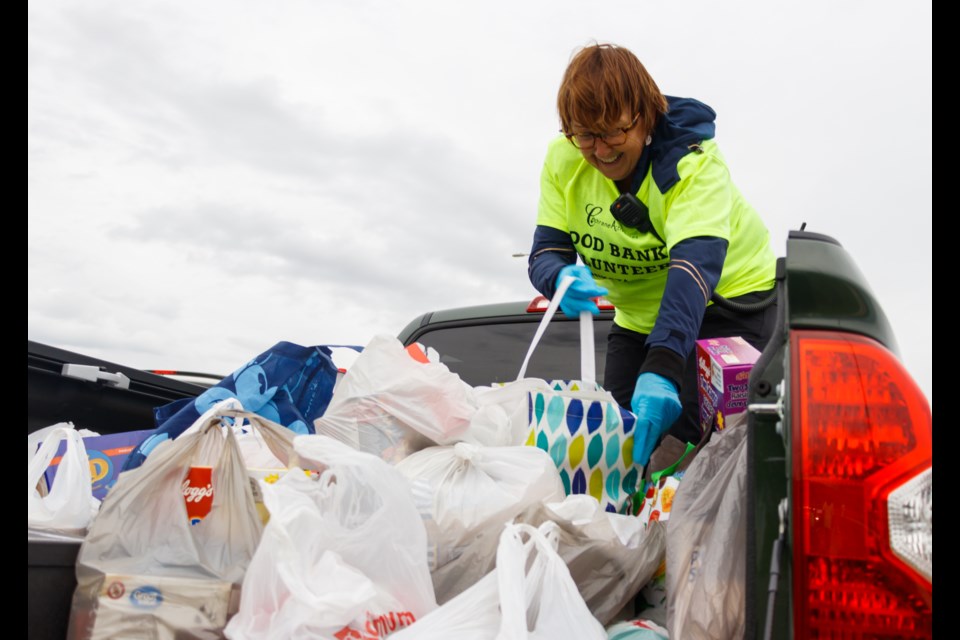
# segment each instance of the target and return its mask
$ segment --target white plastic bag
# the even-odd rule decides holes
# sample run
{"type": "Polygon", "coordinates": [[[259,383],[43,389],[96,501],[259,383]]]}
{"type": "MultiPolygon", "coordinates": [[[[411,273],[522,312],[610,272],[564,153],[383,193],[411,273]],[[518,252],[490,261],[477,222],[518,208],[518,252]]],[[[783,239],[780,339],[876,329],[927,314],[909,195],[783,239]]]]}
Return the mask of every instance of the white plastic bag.
{"type": "Polygon", "coordinates": [[[672,515],[667,522],[666,577],[667,610],[666,619],[670,637],[694,640],[721,638],[735,639],[744,637],[746,627],[745,612],[747,525],[746,481],[747,465],[746,413],[731,416],[724,431],[715,433],[687,468],[674,497],[672,515]]]}
{"type": "Polygon", "coordinates": [[[263,525],[255,506],[250,483],[232,428],[222,427],[223,418],[244,419],[281,443],[286,428],[252,413],[226,409],[208,416],[195,428],[157,446],[141,467],[122,473],[111,490],[80,549],[77,559],[77,584],[72,604],[68,635],[75,639],[127,637],[152,638],[205,638],[218,636],[235,606],[235,594],[260,539],[263,525]],[[188,517],[183,482],[194,465],[211,466],[213,493],[209,513],[193,525],[188,517]],[[118,594],[126,594],[122,602],[116,602],[118,594]],[[172,606],[155,606],[162,601],[172,606]]]}
{"type": "MultiPolygon", "coordinates": [[[[46,437],[55,429],[60,428],[75,429],[74,423],[68,421],[66,422],[61,422],[38,429],[28,434],[28,466],[32,458],[38,453],[38,448],[46,437]]],[[[97,432],[82,428],[77,431],[84,437],[96,436],[101,435],[97,432]]]]}
{"type": "Polygon", "coordinates": [[[664,560],[666,544],[666,523],[656,522],[644,523],[636,517],[604,511],[592,496],[573,494],[558,502],[536,505],[517,517],[518,521],[541,527],[547,521],[556,523],[559,533],[558,553],[565,562],[580,593],[593,616],[604,625],[609,624],[625,606],[632,602],[637,592],[653,577],[664,560]]]}
{"type": "MultiPolygon", "coordinates": [[[[414,616],[394,597],[359,570],[349,564],[335,551],[319,549],[316,559],[308,559],[312,549],[302,537],[291,538],[282,526],[278,526],[276,514],[284,509],[273,503],[274,516],[265,529],[261,549],[254,558],[248,570],[250,577],[241,594],[240,609],[224,629],[224,635],[231,640],[255,640],[263,638],[282,638],[286,640],[310,640],[316,638],[377,638],[386,636],[388,631],[414,623],[414,616]],[[302,553],[291,548],[294,544],[305,547],[302,553]]],[[[299,533],[308,533],[297,526],[299,533]]]]}
{"type": "Polygon", "coordinates": [[[410,495],[408,482],[398,471],[374,455],[355,450],[325,435],[298,435],[293,442],[300,459],[324,470],[312,479],[293,470],[272,484],[260,483],[270,515],[262,541],[244,577],[239,610],[225,628],[225,635],[233,640],[252,638],[379,638],[437,608],[426,560],[426,533],[410,495]]]}
{"type": "Polygon", "coordinates": [[[501,620],[498,580],[496,570],[489,572],[475,584],[428,614],[411,625],[392,634],[389,640],[494,640],[497,636],[501,620]]]}
{"type": "Polygon", "coordinates": [[[63,531],[83,535],[99,511],[101,501],[93,497],[89,460],[81,434],[71,426],[57,427],[47,432],[40,448],[28,463],[28,528],[63,531]],[[60,443],[65,438],[67,445],[52,485],[45,496],[41,496],[37,486],[52,461],[60,443]]]}
{"type": "Polygon", "coordinates": [[[532,505],[562,500],[565,494],[559,475],[550,457],[538,448],[521,446],[489,447],[465,443],[449,446],[435,446],[414,453],[395,465],[410,481],[413,495],[428,535],[428,560],[438,603],[442,604],[475,583],[494,566],[497,546],[504,525],[532,505]]]}
{"type": "Polygon", "coordinates": [[[498,640],[542,639],[575,638],[585,640],[592,638],[606,639],[606,632],[600,622],[594,618],[580,594],[565,562],[557,552],[560,539],[560,530],[556,523],[548,522],[538,527],[522,524],[512,524],[505,529],[497,554],[497,569],[502,619],[498,640]]]}
{"type": "Polygon", "coordinates": [[[590,613],[557,550],[559,531],[555,523],[548,522],[539,527],[515,523],[507,524],[501,534],[497,551],[496,568],[471,587],[412,625],[390,636],[390,640],[527,640],[606,640],[607,636],[603,627],[590,613]]]}
{"type": "Polygon", "coordinates": [[[395,337],[378,334],[362,351],[339,383],[324,414],[313,422],[316,434],[328,436],[359,450],[395,463],[415,451],[438,444],[451,444],[459,440],[468,427],[477,407],[472,388],[441,363],[416,361],[395,337]]]}

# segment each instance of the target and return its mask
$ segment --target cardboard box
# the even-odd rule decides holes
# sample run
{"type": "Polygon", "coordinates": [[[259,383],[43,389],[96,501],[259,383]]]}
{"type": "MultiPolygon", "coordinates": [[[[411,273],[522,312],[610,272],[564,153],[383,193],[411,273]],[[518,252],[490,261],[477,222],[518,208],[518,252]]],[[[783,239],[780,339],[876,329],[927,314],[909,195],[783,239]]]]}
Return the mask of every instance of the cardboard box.
{"type": "MultiPolygon", "coordinates": [[[[148,429],[85,437],[83,439],[90,465],[93,496],[98,499],[103,500],[109,490],[114,484],[130,452],[154,430],[148,429]]],[[[66,451],[66,441],[63,440],[44,475],[48,490],[52,485],[60,462],[66,451]]]]}
{"type": "Polygon", "coordinates": [[[232,599],[234,591],[233,584],[224,580],[153,575],[108,575],[102,578],[89,640],[105,640],[119,638],[159,638],[220,637],[231,613],[235,613],[239,603],[239,593],[232,599]]]}
{"type": "Polygon", "coordinates": [[[700,424],[703,431],[711,428],[718,432],[724,430],[726,417],[746,410],[748,394],[748,385],[750,372],[761,353],[742,338],[738,336],[733,337],[702,339],[696,341],[698,372],[698,389],[700,412],[700,424]]]}

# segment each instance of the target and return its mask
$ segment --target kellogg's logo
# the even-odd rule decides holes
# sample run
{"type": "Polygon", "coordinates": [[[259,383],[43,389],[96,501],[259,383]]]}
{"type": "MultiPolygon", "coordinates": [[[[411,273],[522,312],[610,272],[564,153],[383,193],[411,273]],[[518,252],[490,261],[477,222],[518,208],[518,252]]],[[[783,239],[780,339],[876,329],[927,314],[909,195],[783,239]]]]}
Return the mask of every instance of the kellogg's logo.
{"type": "Polygon", "coordinates": [[[185,480],[181,486],[185,502],[200,502],[206,498],[212,498],[213,494],[212,484],[208,484],[204,487],[194,487],[189,484],[189,480],[185,480]]]}

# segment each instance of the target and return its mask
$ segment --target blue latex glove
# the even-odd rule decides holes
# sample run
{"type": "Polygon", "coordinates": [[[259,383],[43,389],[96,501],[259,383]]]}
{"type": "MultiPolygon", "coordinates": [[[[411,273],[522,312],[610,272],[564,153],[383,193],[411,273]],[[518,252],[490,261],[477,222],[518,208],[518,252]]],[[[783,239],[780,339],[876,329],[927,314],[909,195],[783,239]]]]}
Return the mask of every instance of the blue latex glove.
{"type": "Polygon", "coordinates": [[[556,282],[557,288],[565,277],[570,276],[575,277],[574,281],[567,290],[560,302],[560,308],[568,318],[578,318],[581,311],[586,310],[595,315],[599,315],[599,309],[593,298],[607,294],[608,290],[596,284],[589,269],[583,265],[567,265],[560,270],[556,282]]]}
{"type": "Polygon", "coordinates": [[[646,466],[653,451],[660,438],[672,425],[681,414],[681,405],[675,384],[664,377],[652,372],[639,374],[631,402],[631,408],[637,419],[634,435],[633,459],[635,464],[646,466]]]}

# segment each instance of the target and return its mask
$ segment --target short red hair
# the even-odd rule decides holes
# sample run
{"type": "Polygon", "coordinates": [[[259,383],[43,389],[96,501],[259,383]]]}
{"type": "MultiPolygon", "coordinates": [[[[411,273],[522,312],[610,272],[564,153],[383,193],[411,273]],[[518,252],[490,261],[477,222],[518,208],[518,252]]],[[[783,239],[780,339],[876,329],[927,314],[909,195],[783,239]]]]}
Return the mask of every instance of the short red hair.
{"type": "Polygon", "coordinates": [[[667,112],[667,101],[650,75],[637,57],[627,49],[613,44],[594,44],[583,47],[574,54],[564,74],[557,97],[557,104],[562,130],[566,134],[572,134],[572,122],[601,131],[609,131],[617,125],[624,112],[629,113],[631,118],[639,111],[647,131],[652,130],[658,115],[667,112]]]}

